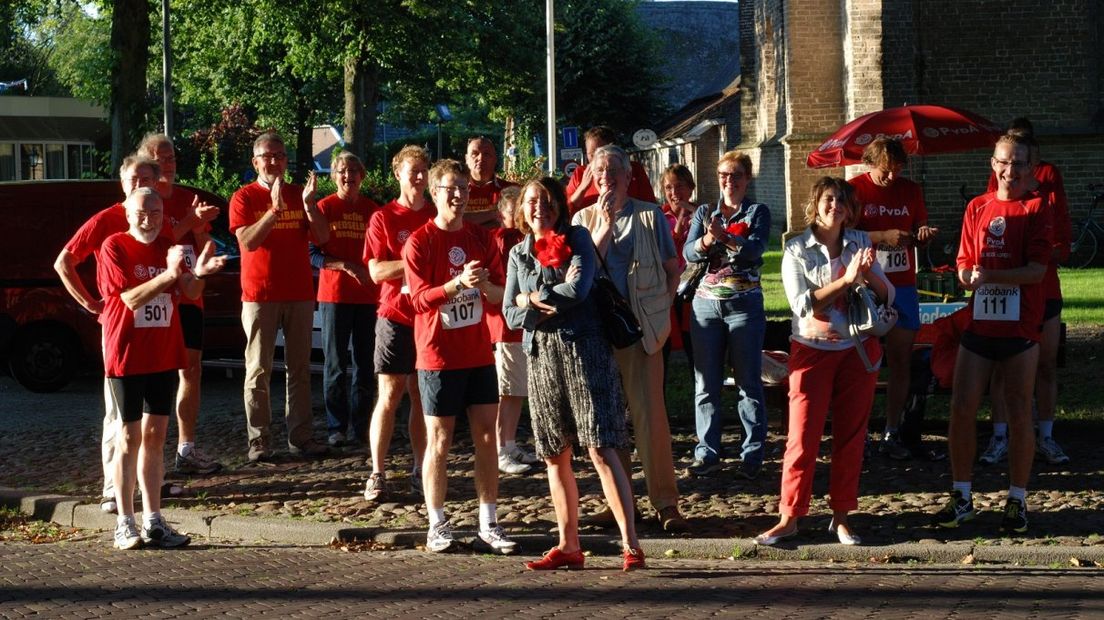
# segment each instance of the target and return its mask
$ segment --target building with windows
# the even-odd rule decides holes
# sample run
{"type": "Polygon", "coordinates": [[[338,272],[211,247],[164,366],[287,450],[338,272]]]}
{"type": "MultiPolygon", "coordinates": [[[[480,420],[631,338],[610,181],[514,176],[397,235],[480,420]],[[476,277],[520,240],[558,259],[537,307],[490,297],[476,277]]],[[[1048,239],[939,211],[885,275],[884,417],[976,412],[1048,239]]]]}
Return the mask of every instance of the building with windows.
{"type": "Polygon", "coordinates": [[[95,159],[98,145],[106,148],[111,137],[107,111],[102,107],[73,98],[10,96],[0,96],[0,181],[12,181],[58,179],[76,179],[92,177],[97,167],[95,159]]]}

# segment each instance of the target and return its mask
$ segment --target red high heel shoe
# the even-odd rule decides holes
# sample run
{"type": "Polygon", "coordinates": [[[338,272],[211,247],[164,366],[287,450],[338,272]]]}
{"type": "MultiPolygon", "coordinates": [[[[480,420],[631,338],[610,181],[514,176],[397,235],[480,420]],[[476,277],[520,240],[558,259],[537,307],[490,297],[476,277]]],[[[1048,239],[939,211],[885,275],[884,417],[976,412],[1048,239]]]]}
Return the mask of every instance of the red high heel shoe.
{"type": "Polygon", "coordinates": [[[585,557],[580,549],[572,553],[564,553],[558,548],[554,548],[549,551],[539,560],[524,563],[528,570],[554,570],[558,568],[566,566],[569,570],[580,570],[584,568],[585,557]]]}
{"type": "Polygon", "coordinates": [[[630,547],[623,550],[623,571],[626,572],[645,568],[645,557],[641,548],[632,548],[630,547]]]}

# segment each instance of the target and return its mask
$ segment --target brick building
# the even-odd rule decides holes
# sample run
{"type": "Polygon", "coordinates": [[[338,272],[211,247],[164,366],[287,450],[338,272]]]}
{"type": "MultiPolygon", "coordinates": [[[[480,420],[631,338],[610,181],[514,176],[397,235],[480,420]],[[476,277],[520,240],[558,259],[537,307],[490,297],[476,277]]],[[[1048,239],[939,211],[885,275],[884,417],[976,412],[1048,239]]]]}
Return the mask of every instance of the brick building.
{"type": "MultiPolygon", "coordinates": [[[[1088,208],[1088,183],[1104,183],[1104,9],[1104,4],[1091,0],[1058,0],[1047,4],[1017,0],[744,0],[739,2],[741,75],[739,147],[750,153],[758,171],[750,194],[776,208],[775,219],[792,229],[802,227],[801,210],[812,181],[822,174],[853,176],[863,168],[812,170],[805,166],[806,155],[828,135],[849,120],[880,109],[914,103],[950,105],[976,112],[1002,125],[1021,115],[1033,120],[1044,157],[1061,168],[1075,219],[1088,208]]],[[[984,191],[989,171],[987,150],[912,158],[906,174],[924,185],[932,223],[957,230],[962,206],[960,185],[971,195],[984,191]]]]}

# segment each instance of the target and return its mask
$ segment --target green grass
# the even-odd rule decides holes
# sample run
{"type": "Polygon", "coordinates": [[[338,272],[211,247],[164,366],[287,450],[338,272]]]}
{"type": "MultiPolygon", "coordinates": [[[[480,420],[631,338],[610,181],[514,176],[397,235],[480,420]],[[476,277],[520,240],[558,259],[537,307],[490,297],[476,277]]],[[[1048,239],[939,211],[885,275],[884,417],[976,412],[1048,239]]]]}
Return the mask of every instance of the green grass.
{"type": "Polygon", "coordinates": [[[1093,325],[1104,325],[1104,291],[1101,287],[1101,283],[1104,279],[1104,268],[1074,270],[1060,269],[1059,273],[1064,299],[1062,318],[1068,326],[1093,325]]]}

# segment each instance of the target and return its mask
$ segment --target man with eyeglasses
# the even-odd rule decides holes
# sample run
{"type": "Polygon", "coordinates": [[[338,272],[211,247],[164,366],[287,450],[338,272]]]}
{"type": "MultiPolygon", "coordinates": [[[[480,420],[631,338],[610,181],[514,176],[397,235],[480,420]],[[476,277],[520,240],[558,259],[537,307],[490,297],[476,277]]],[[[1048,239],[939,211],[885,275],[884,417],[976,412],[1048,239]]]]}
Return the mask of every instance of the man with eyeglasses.
{"type": "Polygon", "coordinates": [[[283,331],[286,372],[286,415],[289,451],[295,456],[317,457],[327,453],[327,446],[312,439],[311,417],[310,359],[314,303],[314,286],[308,243],[325,244],[329,238],[329,224],[316,206],[314,173],[303,187],[283,182],[288,163],[283,138],[275,132],[266,132],[254,141],[252,162],[258,176],[256,181],[239,189],[230,200],[230,231],[236,235],[241,251],[242,322],[246,337],[244,398],[250,462],[270,460],[273,456],[270,434],[271,412],[270,385],[277,332],[283,331]]]}
{"type": "Polygon", "coordinates": [[[415,316],[416,367],[427,432],[423,485],[429,524],[426,547],[429,552],[444,552],[454,548],[454,538],[443,508],[448,485],[447,460],[458,416],[467,414],[475,453],[475,484],[479,502],[477,545],[492,553],[511,554],[517,547],[497,523],[498,470],[496,429],[498,385],[490,334],[485,319],[485,304],[501,304],[505,276],[500,255],[485,228],[464,220],[469,182],[467,172],[459,161],[439,160],[429,172],[430,192],[438,211],[433,219],[412,233],[401,253],[415,316]]]}
{"type": "MultiPolygon", "coordinates": [[[[576,167],[566,188],[571,214],[573,215],[582,209],[596,203],[601,192],[597,178],[592,168],[596,151],[604,146],[613,144],[616,138],[615,132],[608,126],[600,125],[588,129],[584,134],[584,143],[588,165],[576,167]]],[[[635,161],[631,164],[631,173],[627,193],[630,198],[650,203],[657,202],[651,183],[645,170],[640,163],[635,161]]]]}
{"type": "Polygon", "coordinates": [[[1043,278],[1052,249],[1052,220],[1040,197],[1029,189],[1032,176],[1030,144],[1023,136],[1010,133],[999,138],[990,162],[998,182],[997,190],[973,199],[965,209],[957,264],[958,276],[964,288],[973,292],[967,309],[972,316],[962,336],[955,364],[948,439],[953,483],[952,493],[944,509],[932,516],[932,524],[950,529],[975,517],[972,496],[973,463],[976,451],[976,412],[994,373],[1000,373],[1004,379],[1010,435],[1009,466],[1010,484],[999,530],[1009,535],[1027,532],[1026,486],[1029,479],[1035,447],[1030,404],[1034,388],[1044,310],[1043,278]]]}
{"type": "Polygon", "coordinates": [[[493,142],[485,136],[475,136],[468,141],[465,159],[470,175],[468,205],[465,214],[465,220],[490,227],[497,226],[498,211],[497,207],[503,189],[517,185],[496,175],[497,155],[493,142]]]}

